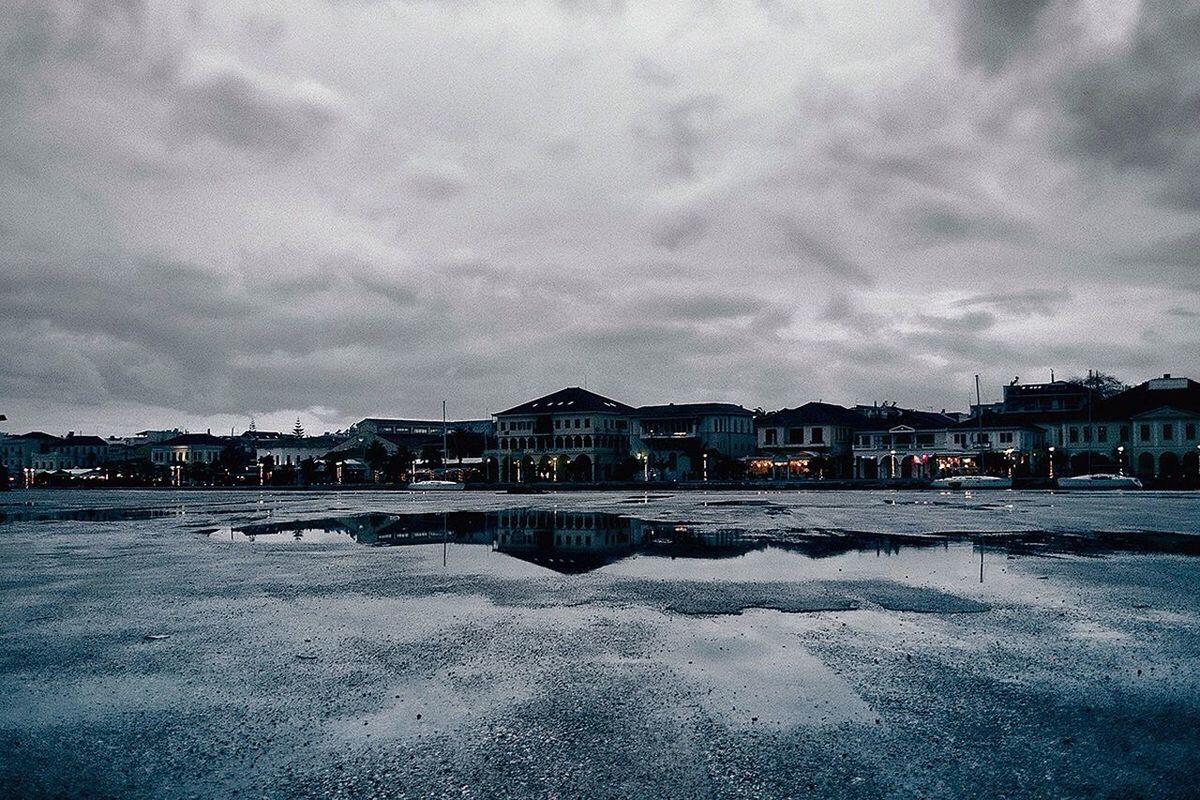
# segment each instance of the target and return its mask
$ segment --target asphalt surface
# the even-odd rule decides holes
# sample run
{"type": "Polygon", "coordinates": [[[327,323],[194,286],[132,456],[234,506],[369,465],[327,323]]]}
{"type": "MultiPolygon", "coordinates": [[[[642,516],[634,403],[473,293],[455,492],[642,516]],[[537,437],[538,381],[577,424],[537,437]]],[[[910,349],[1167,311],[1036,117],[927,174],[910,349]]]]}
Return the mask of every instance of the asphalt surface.
{"type": "Polygon", "coordinates": [[[597,493],[549,496],[59,491],[0,494],[0,797],[479,797],[1192,798],[1200,755],[1200,498],[1196,493],[1066,495],[1007,492],[973,496],[878,492],[640,496],[597,493]],[[672,557],[642,551],[581,574],[563,574],[464,539],[386,548],[367,546],[344,534],[233,536],[247,526],[365,513],[530,507],[601,511],[746,532],[759,545],[724,558],[672,557]]]}

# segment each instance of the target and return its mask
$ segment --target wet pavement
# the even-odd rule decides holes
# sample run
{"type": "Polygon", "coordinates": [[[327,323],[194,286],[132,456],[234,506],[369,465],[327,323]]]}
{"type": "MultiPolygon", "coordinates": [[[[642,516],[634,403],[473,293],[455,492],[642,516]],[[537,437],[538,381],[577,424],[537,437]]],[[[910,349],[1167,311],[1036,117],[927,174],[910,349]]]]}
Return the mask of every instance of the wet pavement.
{"type": "Polygon", "coordinates": [[[0,796],[187,797],[527,797],[1191,797],[1200,751],[1200,493],[997,492],[576,493],[514,496],[494,493],[46,491],[0,494],[0,796]]]}

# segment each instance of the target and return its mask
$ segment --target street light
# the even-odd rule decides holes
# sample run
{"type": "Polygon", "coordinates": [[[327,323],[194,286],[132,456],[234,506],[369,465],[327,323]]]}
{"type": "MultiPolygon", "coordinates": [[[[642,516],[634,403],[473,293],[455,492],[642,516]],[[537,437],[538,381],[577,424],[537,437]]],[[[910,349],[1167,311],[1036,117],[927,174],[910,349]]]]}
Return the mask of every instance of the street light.
{"type": "Polygon", "coordinates": [[[647,454],[643,453],[638,453],[637,458],[643,462],[644,482],[648,482],[649,478],[648,462],[648,458],[647,454]]]}
{"type": "Polygon", "coordinates": [[[1125,447],[1121,445],[1117,447],[1118,455],[1118,461],[1119,475],[1122,476],[1124,475],[1124,457],[1125,447]]]}
{"type": "Polygon", "coordinates": [[[890,450],[891,472],[890,477],[894,480],[897,476],[896,451],[895,449],[890,450]]]}
{"type": "Polygon", "coordinates": [[[1050,480],[1054,480],[1054,457],[1055,447],[1050,445],[1048,449],[1049,455],[1049,476],[1050,480]]]}

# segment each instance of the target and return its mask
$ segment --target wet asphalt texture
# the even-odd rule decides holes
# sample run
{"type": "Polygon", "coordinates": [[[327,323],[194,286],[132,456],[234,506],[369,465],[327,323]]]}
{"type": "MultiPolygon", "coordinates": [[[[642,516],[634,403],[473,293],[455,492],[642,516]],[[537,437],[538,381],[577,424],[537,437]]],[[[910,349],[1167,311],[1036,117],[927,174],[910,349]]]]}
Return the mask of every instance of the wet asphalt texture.
{"type": "Polygon", "coordinates": [[[629,495],[407,497],[388,493],[315,494],[42,492],[0,496],[9,520],[0,526],[0,797],[180,798],[184,797],[1189,798],[1200,795],[1200,560],[1180,534],[1200,536],[1200,495],[1147,494],[1099,497],[1009,493],[984,498],[888,493],[741,495],[676,495],[628,505],[629,495]],[[581,574],[560,574],[472,543],[369,548],[349,540],[224,542],[211,531],[227,526],[340,512],[500,508],[529,503],[671,517],[771,534],[773,546],[720,562],[639,556],[581,574]],[[826,558],[786,551],[780,543],[817,532],[834,539],[870,532],[895,546],[862,545],[826,558]],[[1090,547],[1040,545],[1040,535],[1084,537],[1090,547]],[[936,543],[906,546],[913,535],[936,543]]]}

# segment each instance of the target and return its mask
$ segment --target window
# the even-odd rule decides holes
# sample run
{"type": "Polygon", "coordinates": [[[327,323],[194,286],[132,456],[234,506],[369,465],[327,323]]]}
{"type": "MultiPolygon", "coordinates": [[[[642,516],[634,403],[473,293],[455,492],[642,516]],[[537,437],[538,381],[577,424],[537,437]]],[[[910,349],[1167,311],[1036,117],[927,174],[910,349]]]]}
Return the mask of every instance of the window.
{"type": "Polygon", "coordinates": [[[966,446],[966,435],[961,433],[957,433],[953,435],[954,444],[958,446],[966,446]]]}
{"type": "Polygon", "coordinates": [[[777,430],[773,428],[764,429],[764,444],[769,445],[777,445],[777,430]]]}
{"type": "Polygon", "coordinates": [[[790,428],[788,431],[788,444],[804,444],[804,433],[803,428],[790,428]]]}
{"type": "Polygon", "coordinates": [[[1108,441],[1107,426],[1098,426],[1096,430],[1096,438],[1097,442],[1101,443],[1105,443],[1108,441]]]}
{"type": "Polygon", "coordinates": [[[554,423],[554,427],[556,430],[561,429],[561,427],[562,421],[558,419],[555,419],[554,423]]]}
{"type": "Polygon", "coordinates": [[[932,448],[934,445],[934,434],[918,434],[916,437],[918,447],[925,448],[932,448]]]}
{"type": "Polygon", "coordinates": [[[1173,424],[1163,424],[1162,429],[1162,435],[1164,441],[1171,441],[1174,439],[1173,430],[1173,424]]]}
{"type": "Polygon", "coordinates": [[[979,435],[979,440],[981,444],[991,444],[991,437],[990,433],[982,432],[979,435]]]}
{"type": "Polygon", "coordinates": [[[1150,441],[1151,437],[1150,430],[1150,425],[1146,424],[1139,425],[1139,440],[1145,442],[1150,441]]]}
{"type": "Polygon", "coordinates": [[[810,441],[814,444],[824,444],[824,428],[817,428],[812,428],[810,441]]]}
{"type": "Polygon", "coordinates": [[[1195,423],[1189,423],[1185,425],[1185,438],[1189,441],[1194,441],[1196,438],[1196,427],[1195,423]]]}
{"type": "Polygon", "coordinates": [[[1125,442],[1130,441],[1130,430],[1129,426],[1121,426],[1119,430],[1119,441],[1125,442]]]}
{"type": "Polygon", "coordinates": [[[1001,444],[1012,444],[1014,440],[1014,434],[1011,432],[1001,432],[999,435],[999,440],[1001,444]]]}
{"type": "Polygon", "coordinates": [[[1074,427],[1068,428],[1068,441],[1071,443],[1077,443],[1079,440],[1079,429],[1074,427]]]}
{"type": "Polygon", "coordinates": [[[1083,442],[1091,442],[1092,438],[1092,431],[1090,427],[1085,427],[1083,430],[1083,442]]]}

